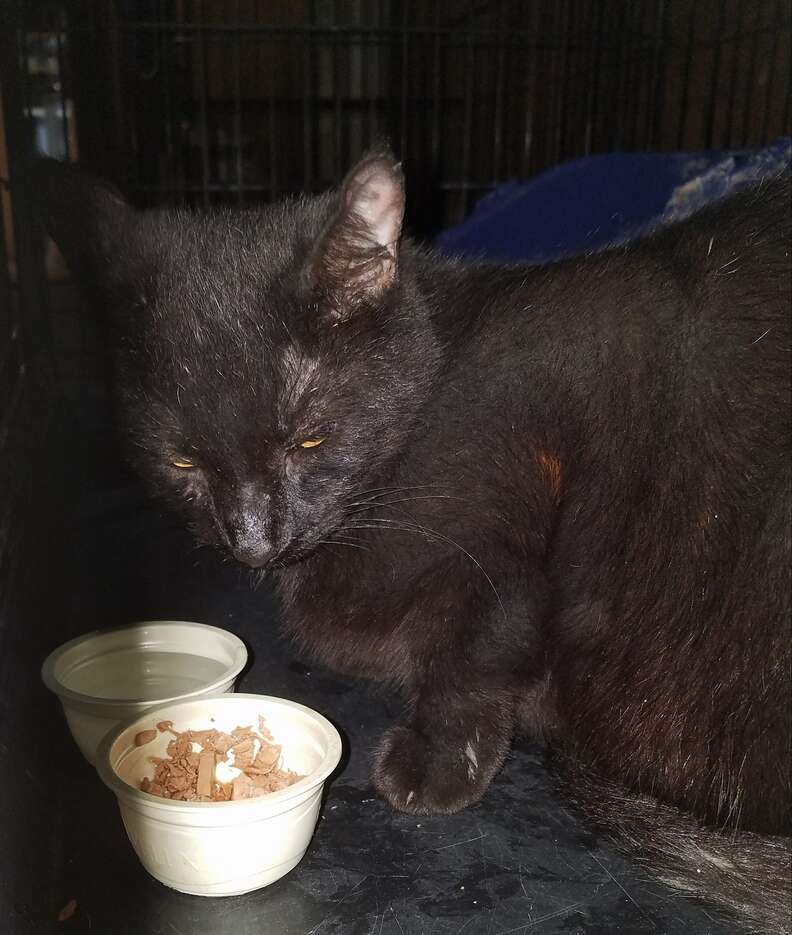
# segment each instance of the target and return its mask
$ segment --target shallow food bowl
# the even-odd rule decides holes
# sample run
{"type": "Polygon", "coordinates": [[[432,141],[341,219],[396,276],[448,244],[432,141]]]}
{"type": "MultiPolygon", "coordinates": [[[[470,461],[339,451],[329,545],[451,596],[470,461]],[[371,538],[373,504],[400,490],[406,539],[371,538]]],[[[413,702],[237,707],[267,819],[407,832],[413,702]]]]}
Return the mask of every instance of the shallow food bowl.
{"type": "Polygon", "coordinates": [[[47,657],[42,666],[42,677],[45,684],[60,700],[71,732],[82,753],[93,765],[97,746],[110,729],[156,705],[177,700],[198,698],[233,691],[235,679],[246,663],[247,653],[243,641],[227,631],[199,623],[175,621],[151,621],[103,631],[94,631],[63,644],[47,657]]]}
{"type": "Polygon", "coordinates": [[[129,840],[147,871],[165,885],[185,893],[208,896],[239,895],[275,882],[300,862],[307,848],[317,821],[324,782],[339,762],[342,748],[338,732],[322,715],[298,703],[273,697],[249,694],[232,694],[159,706],[107,735],[97,750],[97,769],[102,780],[115,792],[129,840]],[[174,731],[210,729],[228,732],[239,726],[257,726],[261,714],[276,743],[282,745],[282,767],[304,776],[288,788],[254,798],[219,802],[187,802],[168,799],[140,791],[140,781],[155,774],[150,756],[164,757],[171,734],[158,732],[154,741],[137,747],[134,740],[141,731],[154,730],[160,721],[172,721],[174,731]]]}

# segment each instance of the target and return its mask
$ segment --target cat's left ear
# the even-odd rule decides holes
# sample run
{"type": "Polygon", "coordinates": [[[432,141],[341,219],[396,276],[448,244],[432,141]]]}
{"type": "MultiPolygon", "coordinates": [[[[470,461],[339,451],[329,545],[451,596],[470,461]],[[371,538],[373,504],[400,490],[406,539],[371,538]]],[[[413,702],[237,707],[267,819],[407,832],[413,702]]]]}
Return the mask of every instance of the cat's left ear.
{"type": "Polygon", "coordinates": [[[319,240],[311,265],[311,276],[314,286],[319,288],[330,301],[336,318],[343,319],[352,315],[357,307],[382,295],[395,282],[398,272],[398,249],[402,228],[405,201],[403,176],[400,165],[388,150],[380,150],[366,156],[349,172],[340,190],[338,210],[319,240]]]}

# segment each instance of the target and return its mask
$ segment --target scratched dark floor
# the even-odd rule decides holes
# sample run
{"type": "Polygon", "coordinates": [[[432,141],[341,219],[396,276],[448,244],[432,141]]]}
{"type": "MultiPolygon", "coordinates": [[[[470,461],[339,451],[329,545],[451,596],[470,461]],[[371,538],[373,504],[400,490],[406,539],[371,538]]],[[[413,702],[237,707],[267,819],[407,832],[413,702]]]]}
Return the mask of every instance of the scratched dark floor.
{"type": "Polygon", "coordinates": [[[375,797],[367,780],[368,760],[379,733],[400,716],[398,699],[305,663],[277,633],[277,609],[265,591],[252,591],[249,576],[208,553],[197,552],[173,522],[148,504],[105,440],[95,439],[71,422],[60,443],[72,466],[30,560],[25,602],[2,651],[2,749],[4,769],[1,821],[0,931],[16,935],[43,932],[101,935],[406,935],[458,933],[580,933],[584,935],[724,935],[736,929],[711,917],[705,908],[650,882],[581,827],[555,795],[538,748],[518,745],[483,802],[459,816],[418,819],[394,813],[375,797]],[[211,899],[186,896],[164,888],[145,873],[127,842],[113,797],[73,746],[56,702],[41,686],[38,673],[42,657],[60,642],[89,629],[148,618],[195,619],[228,628],[246,641],[254,659],[238,688],[283,696],[314,706],[337,724],[346,740],[347,760],[332,780],[314,840],[302,864],[275,885],[242,897],[211,899]],[[67,921],[57,922],[58,911],[75,898],[77,910],[67,921]]]}

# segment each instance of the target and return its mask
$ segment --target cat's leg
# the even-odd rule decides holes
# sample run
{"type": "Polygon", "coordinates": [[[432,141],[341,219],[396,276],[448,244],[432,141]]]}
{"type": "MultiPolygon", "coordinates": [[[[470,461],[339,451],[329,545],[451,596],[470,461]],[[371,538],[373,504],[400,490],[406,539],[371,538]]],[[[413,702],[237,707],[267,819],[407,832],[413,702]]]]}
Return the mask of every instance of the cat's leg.
{"type": "MultiPolygon", "coordinates": [[[[386,732],[377,748],[372,778],[375,788],[394,808],[418,814],[451,813],[479,801],[502,764],[516,732],[520,730],[521,698],[538,687],[543,679],[542,648],[536,624],[544,601],[523,592],[506,594],[501,586],[496,595],[487,582],[472,584],[447,574],[432,575],[436,591],[427,593],[425,580],[420,608],[426,638],[422,640],[410,686],[412,706],[409,721],[386,732]]],[[[539,576],[533,576],[533,582],[542,588],[539,576]]]]}
{"type": "Polygon", "coordinates": [[[501,766],[508,751],[514,734],[514,698],[507,692],[477,690],[470,693],[460,691],[427,693],[419,699],[409,724],[392,728],[385,733],[377,749],[373,777],[374,788],[395,808],[417,814],[453,813],[478,801],[501,766]]]}

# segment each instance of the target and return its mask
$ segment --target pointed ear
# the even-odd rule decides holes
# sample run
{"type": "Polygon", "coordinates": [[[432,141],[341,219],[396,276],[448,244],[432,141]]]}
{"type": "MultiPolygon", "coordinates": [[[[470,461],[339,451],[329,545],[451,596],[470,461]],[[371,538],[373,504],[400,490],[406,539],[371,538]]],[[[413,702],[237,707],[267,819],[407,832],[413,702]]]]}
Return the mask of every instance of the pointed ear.
{"type": "Polygon", "coordinates": [[[113,186],[83,173],[70,164],[44,158],[37,160],[33,168],[33,177],[37,212],[44,226],[59,248],[74,276],[88,286],[95,286],[103,274],[120,238],[135,213],[113,186]]]}
{"type": "Polygon", "coordinates": [[[398,244],[401,234],[405,200],[403,177],[400,165],[388,150],[368,154],[349,173],[340,189],[338,210],[319,240],[311,265],[312,284],[330,298],[335,316],[340,319],[348,318],[360,304],[383,294],[396,280],[398,268],[398,244]]]}

